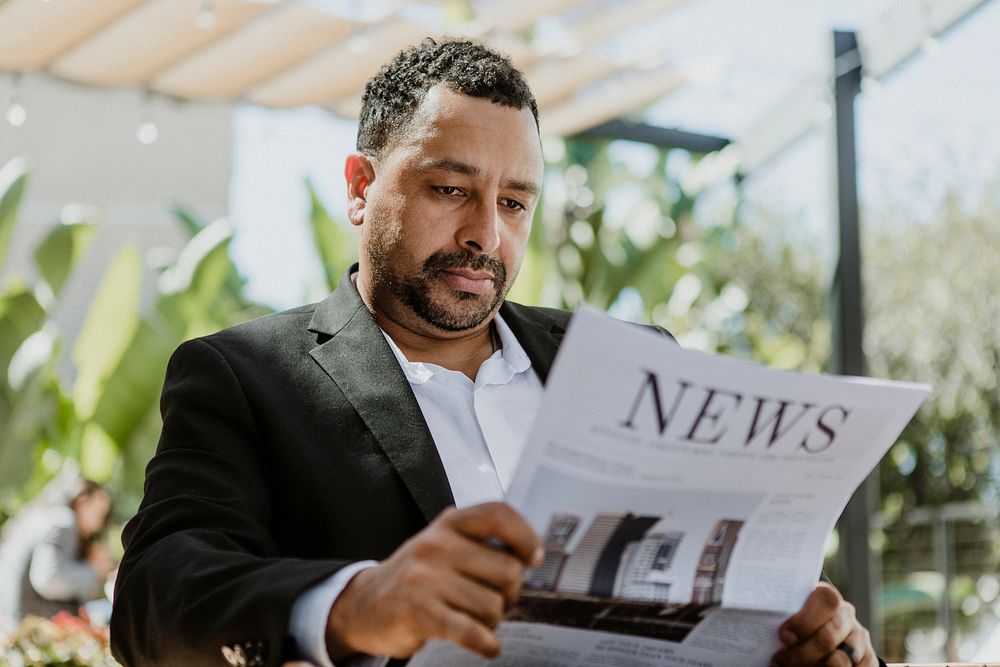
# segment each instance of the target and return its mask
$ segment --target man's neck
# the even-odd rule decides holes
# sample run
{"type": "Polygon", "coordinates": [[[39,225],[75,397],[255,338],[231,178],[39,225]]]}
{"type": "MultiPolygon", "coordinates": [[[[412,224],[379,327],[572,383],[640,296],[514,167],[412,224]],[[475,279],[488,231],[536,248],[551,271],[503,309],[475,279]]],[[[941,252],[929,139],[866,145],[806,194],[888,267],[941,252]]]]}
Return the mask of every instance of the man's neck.
{"type": "Polygon", "coordinates": [[[352,278],[362,297],[380,327],[393,341],[409,362],[431,363],[448,369],[461,372],[474,381],[480,366],[488,358],[500,347],[500,340],[492,316],[475,329],[455,335],[432,335],[401,324],[373,306],[366,297],[363,285],[355,272],[352,278]]]}
{"type": "Polygon", "coordinates": [[[474,381],[482,363],[494,353],[498,347],[499,336],[493,331],[495,326],[491,318],[485,325],[459,337],[433,338],[413,331],[375,312],[375,320],[393,341],[409,362],[431,363],[452,370],[461,372],[474,381]]]}

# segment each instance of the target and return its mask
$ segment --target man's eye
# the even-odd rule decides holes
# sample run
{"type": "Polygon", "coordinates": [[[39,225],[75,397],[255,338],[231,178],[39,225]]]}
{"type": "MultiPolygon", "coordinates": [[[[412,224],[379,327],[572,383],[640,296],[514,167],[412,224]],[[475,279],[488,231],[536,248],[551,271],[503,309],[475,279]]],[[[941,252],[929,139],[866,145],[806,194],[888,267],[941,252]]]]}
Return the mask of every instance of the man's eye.
{"type": "Polygon", "coordinates": [[[435,189],[440,193],[446,196],[452,196],[461,195],[462,191],[458,187],[452,186],[436,186],[435,189]]]}
{"type": "Polygon", "coordinates": [[[516,200],[508,198],[504,198],[501,203],[510,210],[515,211],[526,210],[526,206],[516,200]]]}

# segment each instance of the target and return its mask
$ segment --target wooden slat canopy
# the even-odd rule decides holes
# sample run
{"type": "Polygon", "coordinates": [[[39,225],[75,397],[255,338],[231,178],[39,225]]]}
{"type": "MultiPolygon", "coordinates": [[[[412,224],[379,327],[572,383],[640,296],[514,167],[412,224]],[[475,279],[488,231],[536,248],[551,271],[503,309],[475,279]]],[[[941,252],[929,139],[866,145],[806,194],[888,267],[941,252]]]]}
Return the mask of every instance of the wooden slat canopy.
{"type": "MultiPolygon", "coordinates": [[[[710,0],[423,0],[0,0],[0,73],[38,72],[90,86],[131,86],[183,100],[248,102],[278,109],[314,104],[346,117],[357,117],[364,82],[394,53],[426,36],[467,35],[506,53],[525,73],[542,109],[543,133],[561,135],[576,133],[631,113],[699,80],[698,71],[715,70],[719,78],[727,75],[732,62],[723,46],[707,38],[705,50],[677,63],[667,39],[632,43],[635,28],[659,21],[660,25],[711,6],[710,0]]],[[[877,0],[878,13],[858,30],[867,77],[877,77],[891,70],[922,44],[983,4],[986,0],[877,0]]],[[[818,123],[816,110],[829,98],[828,75],[813,72],[732,137],[734,163],[743,173],[754,170],[818,123]]],[[[705,36],[711,38],[712,26],[704,25],[705,36]]]]}
{"type": "Polygon", "coordinates": [[[546,117],[546,132],[560,134],[578,131],[631,110],[680,85],[682,76],[667,65],[651,69],[636,58],[611,57],[597,48],[603,40],[613,40],[637,24],[674,10],[682,0],[635,0],[626,4],[589,0],[458,1],[371,3],[385,8],[379,16],[357,16],[358,3],[333,0],[0,0],[0,71],[19,73],[40,71],[62,79],[93,86],[133,86],[176,98],[199,101],[244,101],[277,109],[316,104],[348,117],[358,114],[363,83],[393,54],[427,36],[468,35],[507,53],[526,74],[546,117]],[[530,30],[539,20],[555,18],[563,28],[558,39],[531,39],[530,30]],[[601,99],[610,90],[615,99],[601,99]]]}

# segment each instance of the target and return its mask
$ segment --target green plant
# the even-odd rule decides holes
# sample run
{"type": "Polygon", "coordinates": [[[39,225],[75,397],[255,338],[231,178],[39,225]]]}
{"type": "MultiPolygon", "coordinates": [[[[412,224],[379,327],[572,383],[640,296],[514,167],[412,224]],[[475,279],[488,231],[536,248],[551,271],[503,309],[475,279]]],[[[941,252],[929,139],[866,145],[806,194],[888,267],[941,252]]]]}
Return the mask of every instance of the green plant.
{"type": "MultiPolygon", "coordinates": [[[[234,229],[224,218],[205,225],[188,211],[176,209],[177,218],[192,236],[175,261],[158,275],[156,299],[146,309],[139,303],[144,270],[139,249],[133,246],[122,247],[108,265],[70,354],[75,376],[71,383],[56,371],[65,344],[50,315],[68,275],[85,250],[98,224],[96,220],[64,221],[53,228],[33,254],[39,277],[34,285],[19,277],[9,277],[0,295],[0,417],[4,434],[0,443],[0,490],[5,514],[14,511],[24,499],[30,497],[55,473],[62,458],[77,459],[84,474],[115,488],[119,510],[127,516],[137,506],[142,490],[143,469],[154,449],[160,427],[158,397],[167,361],[179,342],[270,312],[267,308],[247,300],[243,293],[244,283],[228,253],[234,229]]],[[[0,241],[8,242],[29,174],[23,161],[12,161],[0,173],[0,241]]]]}
{"type": "Polygon", "coordinates": [[[357,244],[328,211],[317,192],[313,183],[307,179],[305,184],[310,200],[309,226],[315,248],[324,272],[324,290],[328,292],[335,288],[344,272],[357,258],[357,244]]]}
{"type": "MultiPolygon", "coordinates": [[[[35,492],[45,480],[41,463],[44,451],[67,451],[76,437],[72,401],[63,390],[57,371],[61,342],[49,315],[71,270],[88,246],[97,226],[93,219],[63,221],[51,230],[34,253],[39,279],[34,285],[19,276],[9,276],[0,288],[0,507],[5,515],[17,507],[19,498],[35,492]]],[[[15,159],[0,168],[0,260],[6,255],[28,178],[28,169],[25,160],[15,159]]]]}

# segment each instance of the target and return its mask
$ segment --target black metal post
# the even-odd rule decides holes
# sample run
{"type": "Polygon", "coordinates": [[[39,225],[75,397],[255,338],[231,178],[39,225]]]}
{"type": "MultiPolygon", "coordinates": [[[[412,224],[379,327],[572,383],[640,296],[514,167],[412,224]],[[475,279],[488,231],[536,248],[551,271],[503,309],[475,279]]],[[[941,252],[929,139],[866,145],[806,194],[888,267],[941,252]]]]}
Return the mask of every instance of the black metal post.
{"type": "MultiPolygon", "coordinates": [[[[836,139],[836,171],[839,242],[839,256],[831,294],[832,346],[831,369],[835,373],[851,375],[865,375],[865,364],[863,350],[863,296],[862,292],[854,101],[860,90],[862,67],[855,33],[850,31],[833,31],[835,74],[834,92],[836,139]]],[[[873,611],[879,578],[873,565],[869,542],[870,520],[873,504],[877,497],[877,478],[875,473],[863,482],[848,504],[840,520],[841,537],[840,566],[843,595],[856,606],[858,618],[872,633],[877,646],[881,629],[873,626],[874,616],[873,611]]]]}

